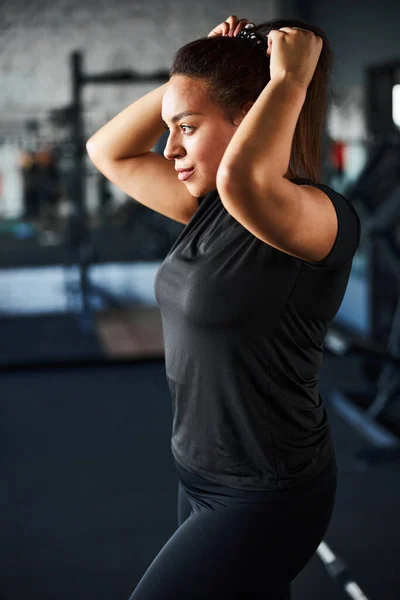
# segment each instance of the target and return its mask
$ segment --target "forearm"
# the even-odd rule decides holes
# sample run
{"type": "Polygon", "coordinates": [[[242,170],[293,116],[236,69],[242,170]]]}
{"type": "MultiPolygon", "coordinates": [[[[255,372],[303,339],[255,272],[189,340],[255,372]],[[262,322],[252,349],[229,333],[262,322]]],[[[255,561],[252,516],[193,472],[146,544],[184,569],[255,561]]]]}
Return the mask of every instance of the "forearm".
{"type": "Polygon", "coordinates": [[[134,157],[150,151],[164,132],[165,128],[161,118],[162,99],[168,85],[168,81],[140,98],[124,109],[96,132],[87,142],[86,147],[89,154],[94,155],[103,159],[112,160],[134,157]]]}
{"type": "Polygon", "coordinates": [[[271,80],[263,90],[240,124],[232,137],[221,161],[219,171],[221,175],[226,174],[245,177],[251,175],[255,177],[283,177],[288,170],[294,133],[301,110],[306,97],[306,89],[289,79],[282,78],[281,80],[271,80]]]}

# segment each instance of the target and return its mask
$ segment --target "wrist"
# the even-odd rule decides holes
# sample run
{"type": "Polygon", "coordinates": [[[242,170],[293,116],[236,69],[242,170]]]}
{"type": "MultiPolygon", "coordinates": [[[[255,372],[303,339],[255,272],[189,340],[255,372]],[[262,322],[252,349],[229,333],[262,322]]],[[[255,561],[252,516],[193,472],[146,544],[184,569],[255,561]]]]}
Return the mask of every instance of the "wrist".
{"type": "Polygon", "coordinates": [[[295,91],[296,89],[300,93],[306,94],[308,86],[308,84],[302,80],[299,76],[297,76],[293,73],[285,71],[275,75],[271,77],[270,83],[272,83],[275,85],[283,85],[288,87],[292,87],[295,91]]]}

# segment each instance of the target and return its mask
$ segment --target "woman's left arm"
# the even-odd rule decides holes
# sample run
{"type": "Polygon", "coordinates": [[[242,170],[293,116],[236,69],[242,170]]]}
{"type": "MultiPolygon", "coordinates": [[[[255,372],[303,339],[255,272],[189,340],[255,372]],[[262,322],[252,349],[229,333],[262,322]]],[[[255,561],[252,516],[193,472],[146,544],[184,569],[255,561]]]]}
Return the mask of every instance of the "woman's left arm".
{"type": "Polygon", "coordinates": [[[253,105],[243,119],[232,137],[222,158],[217,175],[222,182],[225,176],[243,178],[250,177],[267,183],[271,177],[277,178],[285,175],[289,167],[290,156],[294,133],[299,116],[306,97],[306,89],[288,76],[283,76],[279,79],[272,79],[265,87],[253,105]]]}
{"type": "Polygon", "coordinates": [[[220,164],[218,173],[222,179],[225,174],[234,175],[237,171],[255,176],[261,174],[268,178],[272,176],[283,177],[288,170],[292,143],[297,122],[306,97],[307,89],[315,71],[322,49],[323,39],[310,31],[297,28],[284,27],[279,30],[272,30],[268,35],[268,46],[266,53],[270,58],[270,80],[243,119],[228,145],[220,164]]]}
{"type": "Polygon", "coordinates": [[[269,37],[269,53],[273,42],[271,57],[271,79],[239,125],[228,145],[218,169],[216,183],[221,201],[230,214],[259,239],[287,253],[307,261],[316,262],[322,261],[329,253],[335,241],[338,227],[336,212],[329,197],[321,190],[315,187],[295,184],[284,178],[289,166],[292,143],[297,122],[306,97],[307,87],[312,78],[322,47],[322,39],[312,33],[286,28],[281,29],[292,31],[285,39],[285,32],[273,30],[269,37]]]}

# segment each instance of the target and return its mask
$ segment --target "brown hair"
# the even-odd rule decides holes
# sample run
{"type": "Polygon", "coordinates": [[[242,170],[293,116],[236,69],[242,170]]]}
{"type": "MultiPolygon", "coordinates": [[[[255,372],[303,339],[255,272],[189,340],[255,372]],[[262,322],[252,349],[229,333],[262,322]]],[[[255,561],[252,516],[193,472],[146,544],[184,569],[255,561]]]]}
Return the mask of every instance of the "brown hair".
{"type": "MultiPolygon", "coordinates": [[[[184,45],[173,55],[168,76],[183,75],[205,81],[210,99],[219,105],[226,119],[231,124],[245,102],[256,100],[270,80],[270,57],[244,41],[227,36],[201,38],[184,45]]],[[[316,183],[320,180],[322,163],[322,140],[328,100],[332,92],[329,86],[333,57],[326,35],[320,28],[297,19],[268,20],[256,26],[250,30],[265,36],[273,29],[284,27],[299,27],[310,30],[323,38],[323,47],[312,79],[307,89],[306,97],[294,133],[289,168],[285,176],[289,179],[306,178],[316,183]]]]}

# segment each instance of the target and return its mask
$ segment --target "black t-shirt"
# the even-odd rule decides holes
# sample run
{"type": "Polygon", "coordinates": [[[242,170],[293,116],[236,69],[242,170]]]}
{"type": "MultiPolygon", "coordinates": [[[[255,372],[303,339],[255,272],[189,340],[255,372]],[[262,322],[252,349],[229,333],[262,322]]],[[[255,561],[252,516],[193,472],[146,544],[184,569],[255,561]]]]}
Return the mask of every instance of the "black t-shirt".
{"type": "Polygon", "coordinates": [[[278,250],[257,238],[229,214],[223,205],[216,189],[199,199],[199,207],[181,233],[158,270],[155,281],[155,293],[161,314],[165,349],[166,375],[172,398],[173,416],[171,448],[175,461],[187,470],[219,484],[239,489],[258,490],[286,490],[312,479],[326,467],[334,453],[326,412],[318,387],[318,372],[323,362],[323,340],[345,294],[354,255],[360,240],[360,221],[355,209],[345,197],[328,186],[298,179],[293,183],[314,185],[324,191],[334,204],[338,219],[338,234],[330,254],[320,263],[308,262],[278,250]]]}

